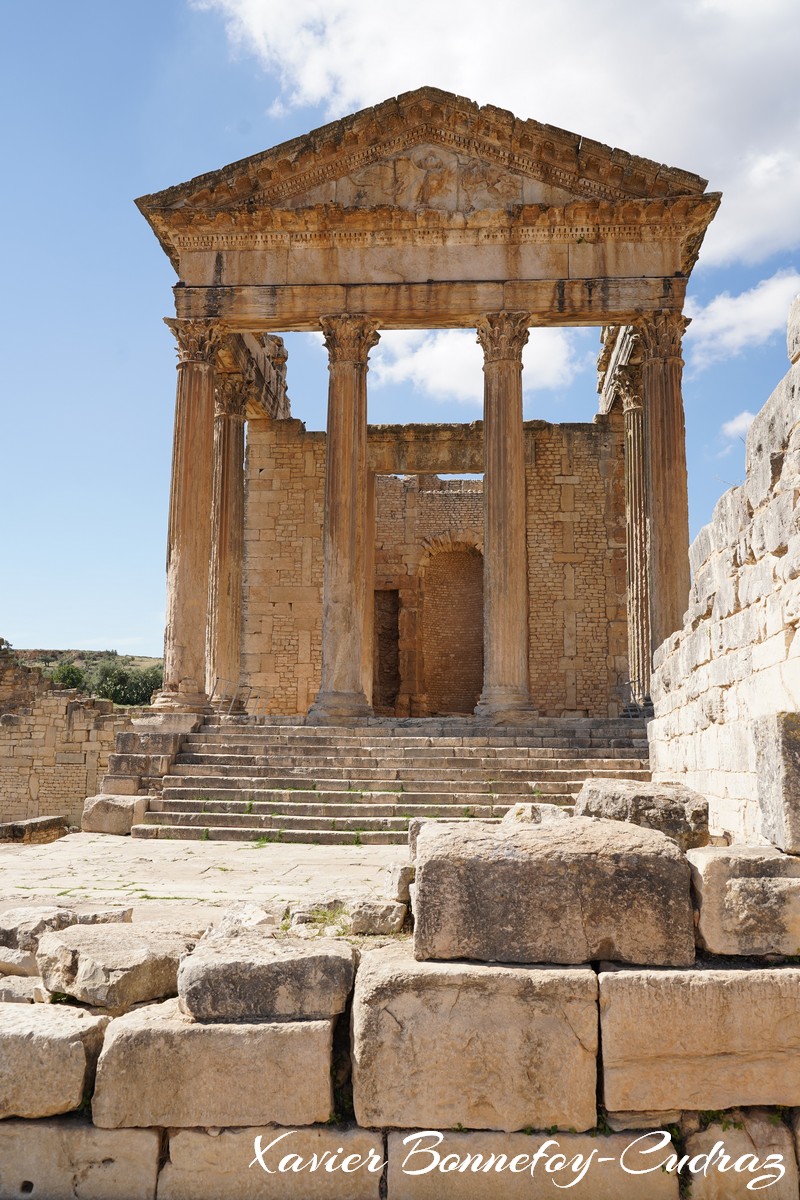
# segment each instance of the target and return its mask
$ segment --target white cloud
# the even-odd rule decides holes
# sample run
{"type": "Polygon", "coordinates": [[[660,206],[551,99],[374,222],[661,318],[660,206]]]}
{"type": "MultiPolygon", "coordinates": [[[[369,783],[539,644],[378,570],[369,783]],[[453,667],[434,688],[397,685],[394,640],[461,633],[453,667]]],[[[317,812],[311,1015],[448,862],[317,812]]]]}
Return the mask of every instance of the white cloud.
{"type": "MultiPolygon", "coordinates": [[[[480,408],[483,398],[483,355],[473,330],[447,330],[443,331],[389,331],[382,333],[379,345],[372,355],[370,385],[372,389],[387,385],[410,383],[414,389],[440,401],[453,400],[480,408]]],[[[581,333],[561,329],[537,328],[530,331],[529,341],[523,353],[523,387],[525,394],[543,390],[557,390],[568,386],[579,371],[593,365],[597,354],[581,355],[580,348],[581,333]]]]}
{"type": "Polygon", "coordinates": [[[724,423],[721,427],[721,433],[724,438],[732,440],[745,437],[756,415],[748,410],[744,410],[732,419],[724,423]]]}
{"type": "Polygon", "coordinates": [[[689,0],[644,4],[637,0],[528,0],[495,0],[489,20],[484,7],[457,0],[407,0],[399,8],[374,0],[297,0],[288,8],[281,0],[190,0],[194,7],[224,14],[231,43],[256,56],[279,81],[285,106],[322,105],[332,118],[428,83],[538,119],[707,176],[713,189],[725,192],[725,202],[706,239],[702,261],[713,265],[756,260],[800,245],[800,162],[795,151],[800,139],[800,108],[796,100],[800,31],[795,0],[689,0]]]}
{"type": "Polygon", "coordinates": [[[687,303],[687,313],[693,319],[685,337],[689,364],[696,371],[716,361],[735,356],[752,347],[762,345],[774,335],[785,332],[789,304],[800,289],[800,272],[785,269],[760,282],[751,289],[736,295],[724,292],[715,297],[705,306],[687,303]]]}

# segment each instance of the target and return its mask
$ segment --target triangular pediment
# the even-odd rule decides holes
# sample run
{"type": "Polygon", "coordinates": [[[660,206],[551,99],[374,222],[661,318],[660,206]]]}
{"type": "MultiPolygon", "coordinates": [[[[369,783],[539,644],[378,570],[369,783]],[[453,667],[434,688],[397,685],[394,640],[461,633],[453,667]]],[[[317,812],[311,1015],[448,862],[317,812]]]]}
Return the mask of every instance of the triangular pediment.
{"type": "Polygon", "coordinates": [[[163,239],[171,214],[206,216],[331,206],[343,210],[392,207],[401,210],[463,212],[508,211],[524,204],[559,208],[577,200],[615,202],[701,195],[707,182],[695,175],[640,158],[551,126],[517,118],[505,110],[484,106],[434,88],[422,88],[357,113],[272,149],[136,202],[163,239]]]}

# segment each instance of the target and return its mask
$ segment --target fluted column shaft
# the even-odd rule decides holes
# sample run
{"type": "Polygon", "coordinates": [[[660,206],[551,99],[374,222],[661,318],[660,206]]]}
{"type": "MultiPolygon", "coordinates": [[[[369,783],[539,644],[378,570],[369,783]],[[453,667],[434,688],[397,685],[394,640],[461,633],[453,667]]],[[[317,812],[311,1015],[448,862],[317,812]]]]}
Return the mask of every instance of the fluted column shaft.
{"type": "Polygon", "coordinates": [[[647,489],[644,432],[644,414],[641,391],[641,371],[633,367],[621,368],[618,374],[618,383],[623,405],[625,439],[624,464],[627,558],[627,614],[630,680],[634,701],[642,705],[649,699],[652,652],[650,636],[650,600],[647,533],[647,489]]]}
{"type": "Polygon", "coordinates": [[[688,602],[690,584],[688,504],[684,414],[681,388],[682,370],[681,339],[689,321],[680,313],[664,310],[644,319],[637,325],[642,347],[642,379],[644,406],[644,435],[646,451],[650,582],[651,645],[653,650],[681,625],[688,602]]]}
{"type": "Polygon", "coordinates": [[[367,544],[368,487],[366,447],[367,433],[367,403],[366,380],[368,355],[379,336],[373,322],[357,315],[325,316],[320,321],[329,355],[329,385],[326,451],[322,655],[320,691],[309,715],[325,721],[364,715],[370,712],[363,684],[367,594],[367,544]]]}
{"type": "Polygon", "coordinates": [[[478,340],[484,351],[484,685],[475,713],[500,721],[531,714],[528,660],[529,644],[525,472],[522,397],[522,350],[528,339],[529,314],[500,312],[484,317],[477,325],[478,340]]]}
{"type": "Polygon", "coordinates": [[[219,679],[218,693],[230,692],[230,685],[238,685],[240,674],[244,533],[244,428],[248,391],[252,384],[241,372],[229,372],[217,376],[214,425],[214,467],[212,513],[212,543],[209,588],[209,612],[206,657],[206,690],[210,695],[219,679]]]}
{"type": "Polygon", "coordinates": [[[179,357],[171,481],[167,559],[167,604],[164,659],[164,685],[155,702],[158,707],[190,708],[206,704],[205,661],[208,600],[214,460],[213,456],[215,363],[223,335],[218,322],[211,320],[166,320],[177,340],[179,357]]]}

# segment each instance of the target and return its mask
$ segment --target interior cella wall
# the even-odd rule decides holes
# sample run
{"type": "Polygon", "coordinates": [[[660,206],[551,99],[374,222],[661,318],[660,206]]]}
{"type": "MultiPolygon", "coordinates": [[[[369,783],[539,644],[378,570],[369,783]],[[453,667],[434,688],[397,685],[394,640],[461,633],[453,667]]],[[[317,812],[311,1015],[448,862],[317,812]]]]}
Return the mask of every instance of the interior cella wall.
{"type": "Polygon", "coordinates": [[[712,831],[752,842],[766,840],[792,852],[800,852],[800,830],[794,808],[800,806],[800,507],[800,296],[790,310],[788,342],[791,367],[754,420],[747,436],[746,481],[720,497],[710,523],[701,530],[690,550],[693,581],[684,626],[656,650],[652,690],[656,717],[649,725],[651,764],[655,781],[681,781],[709,797],[712,831]]]}

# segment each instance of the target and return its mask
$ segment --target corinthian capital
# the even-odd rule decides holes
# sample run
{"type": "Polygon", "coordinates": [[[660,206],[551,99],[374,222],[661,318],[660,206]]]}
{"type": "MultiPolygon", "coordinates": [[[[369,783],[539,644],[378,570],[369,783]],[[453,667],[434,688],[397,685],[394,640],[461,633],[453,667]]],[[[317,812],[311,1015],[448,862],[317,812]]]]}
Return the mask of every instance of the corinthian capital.
{"type": "Polygon", "coordinates": [[[618,368],[614,377],[614,385],[616,393],[621,399],[624,413],[635,411],[643,407],[642,392],[642,382],[641,365],[629,365],[618,368]]]}
{"type": "Polygon", "coordinates": [[[248,401],[255,388],[254,378],[251,374],[234,371],[230,372],[218,373],[215,380],[215,415],[244,420],[248,401]]]}
{"type": "Polygon", "coordinates": [[[660,310],[640,318],[636,323],[636,329],[641,343],[644,359],[677,359],[682,362],[681,344],[683,335],[691,320],[681,313],[671,310],[660,310]]]}
{"type": "Polygon", "coordinates": [[[361,315],[344,314],[321,316],[320,322],[329,356],[329,365],[341,362],[358,363],[366,366],[369,352],[379,341],[379,336],[375,322],[361,315]]]}
{"type": "Polygon", "coordinates": [[[522,351],[529,338],[530,313],[524,312],[510,312],[503,311],[485,315],[477,322],[477,339],[484,352],[484,363],[509,360],[521,363],[522,351]]]}
{"type": "Polygon", "coordinates": [[[171,330],[176,339],[179,364],[194,362],[201,362],[215,365],[225,334],[220,322],[213,318],[195,319],[165,318],[165,322],[171,330]]]}

